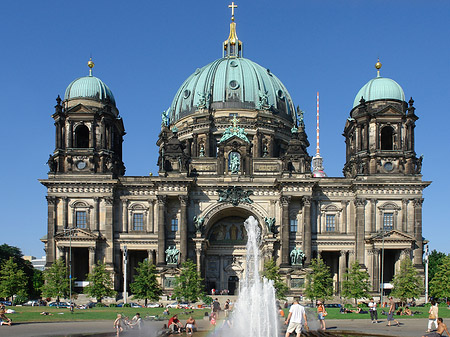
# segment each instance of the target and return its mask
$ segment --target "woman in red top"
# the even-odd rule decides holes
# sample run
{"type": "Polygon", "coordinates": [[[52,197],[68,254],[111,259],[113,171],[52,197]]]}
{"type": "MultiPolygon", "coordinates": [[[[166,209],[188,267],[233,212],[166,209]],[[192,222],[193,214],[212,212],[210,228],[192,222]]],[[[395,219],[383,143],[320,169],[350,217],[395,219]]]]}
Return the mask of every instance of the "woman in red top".
{"type": "Polygon", "coordinates": [[[318,317],[321,327],[320,329],[325,330],[326,330],[325,319],[326,314],[327,314],[324,306],[322,302],[320,300],[318,301],[317,302],[317,307],[318,317]]]}

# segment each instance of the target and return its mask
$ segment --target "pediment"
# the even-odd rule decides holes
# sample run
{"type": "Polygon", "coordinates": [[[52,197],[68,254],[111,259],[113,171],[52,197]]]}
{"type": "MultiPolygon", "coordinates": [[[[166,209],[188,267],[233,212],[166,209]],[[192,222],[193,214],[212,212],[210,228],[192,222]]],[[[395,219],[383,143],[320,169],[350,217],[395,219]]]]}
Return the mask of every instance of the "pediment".
{"type": "Polygon", "coordinates": [[[403,112],[393,105],[387,105],[382,109],[376,112],[377,116],[403,116],[405,115],[403,112]]]}
{"type": "Polygon", "coordinates": [[[60,242],[65,241],[80,241],[93,240],[95,241],[99,239],[99,236],[88,231],[78,228],[74,228],[70,230],[68,230],[65,232],[60,232],[55,235],[55,240],[60,242]]]}
{"type": "Polygon", "coordinates": [[[66,110],[66,113],[94,113],[94,111],[88,107],[84,105],[81,103],[78,104],[66,110]]]}
{"type": "MultiPolygon", "coordinates": [[[[386,242],[403,241],[407,241],[412,242],[416,239],[412,236],[403,232],[396,230],[390,230],[392,231],[387,231],[384,237],[384,241],[386,242]]],[[[383,241],[383,237],[379,234],[375,234],[366,241],[372,242],[376,242],[378,243],[383,241]]]]}
{"type": "Polygon", "coordinates": [[[236,135],[232,135],[231,137],[221,142],[221,144],[225,145],[229,145],[235,143],[235,142],[239,145],[245,145],[245,146],[249,144],[248,140],[245,140],[236,135]]]}

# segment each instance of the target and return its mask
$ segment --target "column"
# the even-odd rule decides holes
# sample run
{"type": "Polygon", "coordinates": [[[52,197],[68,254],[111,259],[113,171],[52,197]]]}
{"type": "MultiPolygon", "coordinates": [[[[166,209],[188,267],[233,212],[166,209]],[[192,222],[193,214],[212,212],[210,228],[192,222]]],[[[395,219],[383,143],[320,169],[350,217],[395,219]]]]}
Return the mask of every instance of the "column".
{"type": "Polygon", "coordinates": [[[91,123],[89,131],[90,131],[89,140],[89,148],[94,148],[95,146],[94,140],[95,130],[94,125],[95,121],[94,119],[91,123]]]}
{"type": "Polygon", "coordinates": [[[122,199],[122,232],[124,233],[128,233],[128,200],[126,199],[122,199]]]}
{"type": "Polygon", "coordinates": [[[225,286],[224,277],[224,267],[223,269],[224,263],[224,257],[225,256],[221,255],[219,257],[219,274],[220,272],[219,279],[219,290],[222,290],[226,288],[225,286]]]}
{"type": "Polygon", "coordinates": [[[63,228],[66,229],[68,228],[68,199],[67,197],[63,197],[63,228]]]}
{"type": "Polygon", "coordinates": [[[153,250],[151,249],[147,249],[147,259],[150,264],[150,262],[153,263],[152,259],[153,255],[153,252],[152,254],[153,250]]]}
{"type": "Polygon", "coordinates": [[[365,256],[365,244],[364,240],[365,236],[365,224],[364,211],[365,199],[357,198],[356,200],[355,198],[356,210],[356,259],[360,264],[364,265],[365,263],[364,254],[365,256]]]}
{"type": "Polygon", "coordinates": [[[348,252],[349,256],[349,260],[348,262],[349,266],[353,264],[355,261],[356,253],[355,255],[355,250],[349,250],[348,252]]]}
{"type": "Polygon", "coordinates": [[[303,245],[305,256],[305,264],[307,265],[310,263],[311,259],[312,248],[311,221],[311,197],[307,196],[303,197],[303,220],[304,230],[303,245]]]}
{"type": "Polygon", "coordinates": [[[154,200],[150,199],[148,200],[149,208],[148,206],[147,227],[147,233],[153,233],[154,231],[154,216],[153,218],[154,212],[154,200]]]}
{"type": "MultiPolygon", "coordinates": [[[[414,207],[409,206],[406,210],[407,212],[407,232],[412,235],[414,234],[414,215],[415,217],[414,211],[415,211],[414,207]]],[[[409,203],[410,202],[414,203],[414,199],[410,199],[412,200],[408,200],[408,205],[409,203]]]]}
{"type": "Polygon", "coordinates": [[[180,206],[180,244],[181,262],[185,262],[187,259],[188,236],[187,221],[187,207],[188,197],[184,195],[183,196],[179,196],[180,206]]]}
{"type": "Polygon", "coordinates": [[[375,199],[370,199],[370,207],[371,205],[370,212],[370,224],[368,227],[371,233],[372,232],[376,232],[376,204],[377,200],[375,199]]]}
{"type": "MultiPolygon", "coordinates": [[[[58,246],[58,259],[63,259],[65,258],[66,250],[65,252],[65,247],[61,246],[58,246]]],[[[66,262],[67,264],[67,261],[66,262]]]]}
{"type": "Polygon", "coordinates": [[[402,199],[402,228],[401,230],[406,233],[408,232],[407,223],[407,217],[408,199],[402,199]]]}
{"type": "Polygon", "coordinates": [[[69,127],[68,134],[68,148],[73,148],[73,122],[70,120],[68,120],[69,127]]]}
{"type": "Polygon", "coordinates": [[[346,250],[342,250],[338,253],[340,253],[339,258],[339,289],[341,292],[342,283],[344,280],[344,275],[346,272],[347,268],[346,261],[347,252],[346,250]]]}
{"type": "Polygon", "coordinates": [[[157,223],[158,229],[158,252],[157,263],[160,264],[165,264],[165,205],[167,198],[168,197],[161,195],[157,195],[158,201],[158,225],[157,223]]]}
{"type": "Polygon", "coordinates": [[[422,205],[424,199],[418,198],[413,200],[414,208],[414,234],[416,242],[414,253],[414,265],[418,265],[422,266],[422,255],[423,251],[422,232],[422,205]]]}
{"type": "Polygon", "coordinates": [[[106,240],[105,257],[105,262],[109,269],[113,267],[113,253],[114,241],[113,243],[114,229],[113,231],[114,217],[113,219],[114,213],[113,211],[114,199],[111,197],[104,198],[105,202],[105,232],[104,232],[106,240]]]}
{"type": "Polygon", "coordinates": [[[89,248],[88,246],[89,254],[89,273],[91,273],[96,261],[95,260],[95,247],[91,246],[89,248]]]}
{"type": "Polygon", "coordinates": [[[48,205],[48,220],[47,245],[46,250],[47,248],[46,255],[46,267],[50,267],[55,260],[55,240],[54,240],[56,220],[56,197],[50,196],[46,196],[47,201],[48,205]]]}
{"type": "Polygon", "coordinates": [[[380,249],[376,248],[372,249],[373,254],[372,255],[373,262],[372,263],[373,267],[372,280],[372,289],[375,293],[376,292],[380,290],[380,262],[379,264],[380,258],[380,249]]]}
{"type": "Polygon", "coordinates": [[[280,199],[282,209],[282,213],[281,234],[281,265],[289,265],[289,207],[290,197],[286,196],[282,196],[280,199]]]}
{"type": "Polygon", "coordinates": [[[94,197],[94,225],[93,227],[94,231],[99,232],[100,224],[99,210],[100,198],[98,197],[94,197]]]}
{"type": "Polygon", "coordinates": [[[347,211],[348,201],[341,201],[342,213],[342,220],[341,229],[341,233],[345,234],[348,230],[347,217],[347,211]]]}
{"type": "Polygon", "coordinates": [[[197,248],[195,249],[196,253],[196,259],[197,267],[197,271],[200,275],[201,269],[201,248],[197,248]]]}

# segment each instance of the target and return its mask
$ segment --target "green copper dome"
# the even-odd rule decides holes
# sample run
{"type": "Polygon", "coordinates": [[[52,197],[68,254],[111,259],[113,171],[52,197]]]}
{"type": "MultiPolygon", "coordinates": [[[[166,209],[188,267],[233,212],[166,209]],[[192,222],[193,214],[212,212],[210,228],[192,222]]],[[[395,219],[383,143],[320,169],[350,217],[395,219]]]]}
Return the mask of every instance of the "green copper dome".
{"type": "Polygon", "coordinates": [[[402,88],[398,83],[391,79],[378,76],[367,83],[360,89],[354,100],[353,107],[359,106],[361,98],[364,98],[366,102],[371,101],[385,99],[392,99],[396,100],[405,101],[405,96],[402,88]]]}
{"type": "Polygon", "coordinates": [[[72,81],[66,89],[64,99],[69,100],[77,98],[87,98],[92,99],[103,100],[107,98],[115,105],[115,100],[113,95],[111,91],[107,85],[102,81],[98,78],[93,76],[85,76],[72,81]]]}
{"type": "Polygon", "coordinates": [[[294,107],[290,94],[279,79],[267,69],[248,59],[240,57],[225,57],[216,60],[200,69],[196,70],[180,87],[173,100],[169,113],[171,124],[186,116],[194,113],[200,108],[225,109],[230,110],[254,109],[269,110],[273,113],[290,120],[296,117],[294,107]]]}

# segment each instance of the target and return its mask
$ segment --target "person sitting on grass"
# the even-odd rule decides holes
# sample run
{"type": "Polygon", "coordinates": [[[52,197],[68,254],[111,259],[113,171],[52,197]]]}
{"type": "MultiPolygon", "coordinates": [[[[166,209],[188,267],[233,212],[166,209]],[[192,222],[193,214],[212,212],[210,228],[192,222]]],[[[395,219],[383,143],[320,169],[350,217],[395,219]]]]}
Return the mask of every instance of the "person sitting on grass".
{"type": "Polygon", "coordinates": [[[356,313],[361,314],[368,314],[368,311],[364,310],[363,311],[361,307],[358,307],[357,311],[356,312],[356,313]]]}
{"type": "Polygon", "coordinates": [[[6,310],[6,308],[4,304],[0,304],[0,321],[5,322],[7,322],[2,324],[10,325],[12,324],[12,320],[5,316],[6,310]]]}
{"type": "Polygon", "coordinates": [[[438,322],[438,326],[436,331],[434,332],[429,333],[421,337],[438,337],[442,336],[445,331],[449,337],[450,335],[450,334],[447,328],[446,324],[443,323],[443,319],[439,317],[437,320],[438,322]]]}
{"type": "Polygon", "coordinates": [[[180,333],[181,331],[182,325],[180,321],[179,322],[178,317],[176,314],[171,318],[169,319],[168,324],[169,329],[170,329],[175,333],[180,333]]]}
{"type": "Polygon", "coordinates": [[[404,312],[403,310],[403,315],[412,316],[413,314],[411,310],[410,310],[408,306],[406,306],[404,312]]]}

